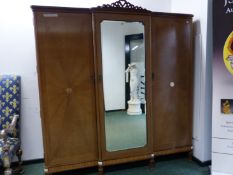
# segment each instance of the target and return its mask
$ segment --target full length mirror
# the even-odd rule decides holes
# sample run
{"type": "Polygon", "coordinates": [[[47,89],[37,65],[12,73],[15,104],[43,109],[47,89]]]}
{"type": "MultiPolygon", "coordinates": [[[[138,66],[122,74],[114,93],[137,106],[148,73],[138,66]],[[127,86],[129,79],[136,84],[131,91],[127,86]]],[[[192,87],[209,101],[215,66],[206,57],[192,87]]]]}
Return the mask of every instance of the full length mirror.
{"type": "Polygon", "coordinates": [[[113,21],[105,20],[101,22],[101,36],[102,58],[103,84],[104,99],[105,117],[104,115],[105,123],[106,148],[109,152],[142,147],[147,144],[146,111],[146,103],[145,64],[144,24],[137,22],[113,21]]]}

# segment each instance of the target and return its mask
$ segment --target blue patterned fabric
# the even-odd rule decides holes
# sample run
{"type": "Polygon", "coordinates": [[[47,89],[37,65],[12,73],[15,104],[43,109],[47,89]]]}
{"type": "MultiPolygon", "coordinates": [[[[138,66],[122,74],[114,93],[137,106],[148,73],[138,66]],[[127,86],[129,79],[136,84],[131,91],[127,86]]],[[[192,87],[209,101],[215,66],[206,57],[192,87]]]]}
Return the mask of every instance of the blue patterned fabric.
{"type": "MultiPolygon", "coordinates": [[[[9,153],[9,155],[12,159],[14,155],[17,150],[17,148],[18,150],[20,146],[20,142],[18,138],[10,138],[10,136],[7,140],[7,144],[8,142],[10,146],[9,153]]],[[[2,151],[3,145],[3,140],[0,140],[0,159],[4,158],[3,157],[2,151]]],[[[0,163],[1,165],[1,161],[0,163]]]]}
{"type": "MultiPolygon", "coordinates": [[[[19,76],[11,75],[0,75],[0,130],[5,129],[11,122],[13,118],[14,114],[20,114],[20,78],[19,76]]],[[[18,137],[19,133],[19,125],[17,124],[15,133],[13,135],[14,137],[18,137]]]]}
{"type": "MultiPolygon", "coordinates": [[[[19,76],[11,75],[0,75],[0,130],[7,128],[9,124],[10,124],[12,120],[14,115],[17,114],[20,116],[20,97],[21,85],[20,87],[21,80],[19,76]]],[[[16,129],[13,134],[8,137],[6,142],[10,144],[9,156],[12,157],[15,153],[16,150],[20,147],[19,136],[19,122],[17,122],[16,127],[16,129]]],[[[0,139],[0,158],[2,158],[3,157],[2,152],[3,141],[4,140],[0,139]]]]}

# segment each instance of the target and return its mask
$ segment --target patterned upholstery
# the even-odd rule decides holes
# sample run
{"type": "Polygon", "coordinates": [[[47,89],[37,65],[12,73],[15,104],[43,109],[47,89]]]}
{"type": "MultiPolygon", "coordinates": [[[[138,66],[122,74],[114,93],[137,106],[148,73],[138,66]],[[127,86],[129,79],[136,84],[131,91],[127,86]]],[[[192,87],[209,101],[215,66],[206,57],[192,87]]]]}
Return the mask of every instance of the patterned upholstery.
{"type": "MultiPolygon", "coordinates": [[[[14,115],[16,114],[20,115],[20,89],[21,91],[20,82],[20,78],[19,76],[11,75],[0,75],[0,130],[5,129],[9,126],[12,121],[14,115]]],[[[19,139],[19,126],[17,121],[16,127],[12,134],[7,137],[7,143],[9,143],[10,147],[9,152],[9,156],[12,157],[15,153],[16,149],[19,149],[20,144],[19,139]]],[[[2,158],[2,153],[3,153],[2,149],[3,145],[3,139],[0,139],[0,158],[2,158]]]]}
{"type": "MultiPolygon", "coordinates": [[[[10,138],[10,136],[7,140],[8,144],[9,142],[10,148],[9,154],[11,155],[8,155],[12,158],[17,150],[20,146],[20,143],[18,138],[10,138]]],[[[0,141],[0,159],[1,159],[3,158],[2,153],[3,143],[4,142],[0,141]]]]}
{"type": "MultiPolygon", "coordinates": [[[[0,130],[5,129],[11,122],[13,118],[14,114],[20,114],[20,78],[19,76],[9,75],[0,75],[0,130]]],[[[16,128],[17,129],[15,132],[13,136],[16,137],[18,137],[19,131],[19,125],[17,125],[16,128]]]]}

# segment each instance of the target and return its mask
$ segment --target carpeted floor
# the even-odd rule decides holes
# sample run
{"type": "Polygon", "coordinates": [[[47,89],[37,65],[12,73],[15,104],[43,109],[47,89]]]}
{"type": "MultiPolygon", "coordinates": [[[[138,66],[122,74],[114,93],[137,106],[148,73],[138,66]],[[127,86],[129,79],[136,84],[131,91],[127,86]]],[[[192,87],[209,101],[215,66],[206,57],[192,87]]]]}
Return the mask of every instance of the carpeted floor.
{"type": "Polygon", "coordinates": [[[112,112],[106,112],[105,117],[106,140],[106,146],[108,151],[112,151],[123,150],[132,148],[136,148],[145,146],[147,142],[146,129],[146,118],[145,114],[137,115],[129,115],[124,111],[116,111],[112,112]]]}
{"type": "MultiPolygon", "coordinates": [[[[111,167],[104,168],[105,174],[106,175],[209,175],[209,171],[208,167],[201,167],[196,163],[185,158],[175,158],[177,159],[167,160],[162,160],[158,161],[154,167],[151,167],[147,166],[147,163],[143,162],[124,165],[120,165],[111,167]]],[[[37,164],[26,165],[24,166],[25,174],[23,175],[43,175],[43,163],[39,163],[37,164]]],[[[70,172],[58,173],[55,175],[98,175],[96,166],[95,168],[92,168],[81,170],[70,172]]]]}
{"type": "MultiPolygon", "coordinates": [[[[203,167],[199,166],[196,162],[188,160],[186,155],[184,156],[160,157],[156,159],[156,164],[152,167],[148,167],[148,161],[137,162],[135,163],[125,164],[107,167],[104,167],[104,174],[107,175],[209,175],[209,171],[208,167],[203,167]]],[[[125,149],[134,147],[139,146],[143,146],[146,142],[146,122],[145,115],[137,116],[133,116],[123,115],[122,112],[116,112],[107,114],[105,122],[106,122],[107,139],[108,149],[112,150],[125,149]]],[[[24,175],[44,175],[43,169],[44,167],[44,163],[35,163],[37,164],[24,165],[24,175]]],[[[98,175],[97,167],[92,167],[94,168],[90,168],[79,170],[60,173],[56,173],[53,175],[98,175]]]]}

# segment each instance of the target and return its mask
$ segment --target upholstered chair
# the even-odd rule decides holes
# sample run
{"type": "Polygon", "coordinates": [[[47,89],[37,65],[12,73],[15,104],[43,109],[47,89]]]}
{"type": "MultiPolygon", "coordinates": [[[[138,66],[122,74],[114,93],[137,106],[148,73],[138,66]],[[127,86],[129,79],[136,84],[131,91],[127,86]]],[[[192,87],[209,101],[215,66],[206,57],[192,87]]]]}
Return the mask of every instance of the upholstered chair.
{"type": "Polygon", "coordinates": [[[3,166],[4,170],[4,175],[10,175],[14,173],[14,172],[11,168],[11,162],[13,158],[16,154],[19,160],[19,165],[16,169],[17,173],[22,172],[21,161],[22,151],[20,147],[19,131],[20,131],[19,125],[20,109],[20,99],[21,93],[20,78],[19,76],[11,75],[0,75],[0,164],[3,166]]]}

